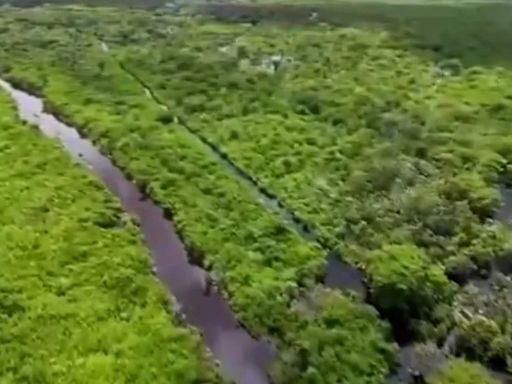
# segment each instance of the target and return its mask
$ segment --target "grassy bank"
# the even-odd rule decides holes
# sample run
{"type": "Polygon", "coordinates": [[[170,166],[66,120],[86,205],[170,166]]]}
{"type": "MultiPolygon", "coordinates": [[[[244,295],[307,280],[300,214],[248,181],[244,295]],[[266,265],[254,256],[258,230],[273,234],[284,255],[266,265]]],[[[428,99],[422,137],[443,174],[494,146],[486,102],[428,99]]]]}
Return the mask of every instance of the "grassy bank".
{"type": "Polygon", "coordinates": [[[42,137],[35,128],[27,126],[17,120],[14,106],[3,90],[0,94],[0,195],[0,271],[0,342],[2,349],[0,360],[0,382],[5,383],[96,383],[105,382],[128,383],[219,383],[216,367],[207,355],[196,332],[179,325],[174,315],[169,312],[168,298],[151,274],[148,254],[133,224],[103,187],[69,157],[56,143],[42,137]]]}

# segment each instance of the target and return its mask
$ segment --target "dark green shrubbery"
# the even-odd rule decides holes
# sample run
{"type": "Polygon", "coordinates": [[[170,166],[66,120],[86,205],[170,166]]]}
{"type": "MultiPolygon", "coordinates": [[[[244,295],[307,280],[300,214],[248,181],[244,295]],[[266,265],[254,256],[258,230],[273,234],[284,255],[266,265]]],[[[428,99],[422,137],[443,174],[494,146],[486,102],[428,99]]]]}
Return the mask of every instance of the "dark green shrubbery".
{"type": "Polygon", "coordinates": [[[421,319],[432,319],[433,310],[439,305],[450,301],[453,295],[455,287],[448,280],[441,266],[432,263],[423,251],[413,245],[385,245],[381,249],[371,252],[365,263],[371,289],[371,297],[376,306],[385,313],[405,320],[414,318],[421,319]]]}

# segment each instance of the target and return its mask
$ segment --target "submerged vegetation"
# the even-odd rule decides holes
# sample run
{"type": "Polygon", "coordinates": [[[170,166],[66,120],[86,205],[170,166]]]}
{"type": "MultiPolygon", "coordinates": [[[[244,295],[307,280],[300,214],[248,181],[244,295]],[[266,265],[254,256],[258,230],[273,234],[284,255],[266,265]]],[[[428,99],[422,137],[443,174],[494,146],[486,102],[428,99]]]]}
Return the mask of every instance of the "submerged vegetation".
{"type": "MultiPolygon", "coordinates": [[[[323,6],[254,4],[199,7],[203,15],[172,15],[131,10],[52,8],[25,10],[7,8],[0,12],[0,75],[15,84],[45,98],[49,110],[80,128],[154,199],[171,213],[192,258],[206,267],[227,297],[243,325],[258,336],[272,338],[280,352],[271,373],[276,383],[382,383],[394,370],[396,349],[388,322],[413,329],[416,339],[442,344],[449,335],[456,335],[455,354],[506,370],[512,370],[510,289],[507,277],[496,275],[480,290],[467,282],[494,274],[496,259],[510,256],[510,229],[493,219],[500,205],[500,187],[512,184],[512,76],[508,46],[512,33],[512,7],[507,4],[437,5],[362,4],[336,2],[323,6]],[[368,304],[348,293],[331,291],[320,286],[326,268],[325,252],[334,250],[342,259],[364,271],[369,289],[368,304]],[[307,241],[282,221],[250,184],[216,157],[215,152],[227,158],[313,230],[317,241],[307,241]],[[478,40],[465,36],[466,30],[482,33],[478,40]],[[240,11],[252,24],[236,23],[240,11]]],[[[460,359],[451,361],[431,382],[439,384],[492,383],[481,366],[460,359]]],[[[124,220],[118,236],[132,236],[133,230],[124,220]]],[[[192,365],[201,352],[191,349],[192,365]]],[[[217,380],[212,373],[199,380],[217,380]]]]}

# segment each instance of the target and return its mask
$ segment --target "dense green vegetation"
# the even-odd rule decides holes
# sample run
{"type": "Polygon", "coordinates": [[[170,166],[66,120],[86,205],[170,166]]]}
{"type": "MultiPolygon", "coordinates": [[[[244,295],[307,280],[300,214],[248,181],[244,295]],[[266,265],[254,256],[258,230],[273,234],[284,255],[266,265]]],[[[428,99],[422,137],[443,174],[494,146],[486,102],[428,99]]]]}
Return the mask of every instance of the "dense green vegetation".
{"type": "MultiPolygon", "coordinates": [[[[77,125],[115,159],[154,198],[171,211],[181,233],[191,250],[206,266],[225,289],[237,314],[248,329],[259,335],[270,335],[280,346],[281,360],[274,369],[275,376],[298,383],[351,383],[357,380],[366,383],[380,383],[390,371],[395,359],[395,349],[390,340],[389,327],[379,320],[377,312],[358,300],[319,289],[313,300],[316,310],[305,313],[289,303],[301,293],[312,289],[322,274],[326,257],[319,247],[306,243],[286,226],[259,201],[249,188],[234,177],[204,147],[194,136],[168,120],[153,100],[147,98],[139,84],[123,71],[102,48],[92,33],[106,21],[118,17],[117,12],[94,13],[47,11],[32,11],[7,11],[0,15],[3,35],[7,37],[0,42],[0,63],[5,77],[26,88],[42,94],[47,98],[49,107],[77,125]],[[331,373],[327,381],[318,373],[327,371],[331,373]]],[[[152,19],[147,14],[126,11],[124,22],[120,21],[113,29],[124,37],[128,29],[152,19]]]]}
{"type": "Polygon", "coordinates": [[[499,382],[488,375],[482,367],[477,364],[458,359],[451,362],[443,370],[439,375],[432,380],[431,384],[472,384],[476,383],[483,384],[498,384],[499,382]]]}
{"type": "MultiPolygon", "coordinates": [[[[3,10],[0,14],[0,73],[18,85],[44,96],[50,109],[81,128],[153,197],[171,212],[191,252],[207,267],[226,292],[238,316],[251,332],[272,337],[280,348],[280,361],[272,370],[277,383],[381,383],[392,368],[394,350],[387,327],[372,308],[354,298],[317,287],[325,268],[325,248],[303,241],[260,201],[250,187],[219,162],[197,136],[207,138],[261,185],[272,192],[318,233],[322,244],[340,251],[341,257],[365,271],[372,304],[387,318],[399,323],[412,322],[418,337],[440,342],[455,329],[457,354],[510,370],[512,362],[510,295],[509,280],[497,278],[487,291],[456,285],[489,273],[494,259],[510,251],[510,231],[493,219],[500,202],[499,185],[512,183],[512,78],[509,42],[512,35],[512,8],[509,4],[433,5],[347,3],[335,1],[328,6],[283,5],[203,8],[204,12],[234,21],[242,10],[246,21],[264,19],[258,25],[227,23],[207,18],[129,11],[59,9],[31,10],[3,10]],[[165,112],[118,62],[151,88],[170,109],[165,112]],[[175,115],[187,122],[190,132],[176,121],[175,115]]],[[[489,381],[477,365],[456,360],[434,379],[437,384],[489,381]]]]}
{"type": "Polygon", "coordinates": [[[191,128],[216,144],[263,185],[282,198],[292,210],[315,227],[327,243],[340,249],[342,257],[368,270],[374,304],[386,310],[389,299],[405,313],[418,315],[422,320],[439,321],[436,317],[445,310],[432,310],[432,304],[450,303],[450,282],[436,279],[442,290],[422,289],[433,276],[449,275],[462,282],[477,270],[487,270],[494,258],[509,248],[509,234],[491,220],[499,203],[498,183],[509,181],[512,142],[508,127],[511,116],[511,73],[501,68],[466,67],[457,59],[435,62],[378,26],[366,29],[341,28],[319,25],[281,27],[273,24],[256,26],[222,24],[199,19],[167,18],[173,26],[164,28],[157,22],[139,23],[138,34],[125,37],[122,30],[98,26],[98,33],[114,47],[119,58],[149,84],[161,99],[186,120],[191,128]],[[379,263],[384,268],[371,268],[371,254],[383,255],[395,245],[421,255],[420,265],[429,265],[429,273],[409,274],[411,292],[402,296],[388,295],[403,287],[392,266],[393,258],[379,263]]]}
{"type": "Polygon", "coordinates": [[[431,263],[427,256],[420,249],[405,245],[390,245],[369,254],[367,265],[367,271],[372,289],[373,300],[384,313],[391,317],[397,317],[401,319],[433,319],[432,312],[440,303],[449,302],[454,290],[447,278],[441,270],[431,263]]]}
{"type": "MultiPolygon", "coordinates": [[[[98,26],[97,33],[110,43],[119,59],[145,81],[170,108],[188,122],[191,129],[209,139],[267,188],[282,198],[291,209],[317,229],[324,241],[340,250],[343,257],[366,270],[373,303],[387,316],[414,319],[424,337],[442,338],[456,315],[450,308],[455,288],[446,276],[462,283],[475,274],[488,272],[494,258],[505,253],[510,247],[510,233],[492,219],[499,205],[499,183],[510,184],[512,138],[508,127],[512,118],[512,74],[508,69],[507,42],[512,34],[509,4],[463,7],[450,5],[422,8],[428,17],[420,17],[419,10],[401,13],[385,5],[373,12],[361,5],[359,17],[369,25],[364,28],[336,28],[326,25],[297,25],[261,24],[257,26],[216,23],[202,19],[167,18],[172,27],[140,22],[137,34],[126,37],[113,28],[98,26]],[[402,32],[423,23],[421,36],[404,36],[402,32]],[[420,37],[429,39],[439,32],[433,44],[419,44],[420,37]],[[470,38],[468,30],[480,33],[478,40],[470,38]],[[389,25],[399,20],[400,34],[389,25]],[[439,19],[446,20],[437,28],[439,19]]],[[[332,18],[336,25],[361,25],[356,20],[336,19],[347,8],[344,4],[332,18]]],[[[507,361],[508,351],[501,342],[499,359],[507,361]]],[[[293,16],[293,7],[284,6],[282,15],[293,16]]],[[[471,348],[461,348],[462,352],[472,356],[471,348]]],[[[477,354],[482,361],[493,360],[477,354]]],[[[276,14],[268,18],[280,22],[276,14]]]]}
{"type": "Polygon", "coordinates": [[[276,382],[283,383],[381,383],[389,372],[389,366],[394,360],[393,351],[382,337],[387,332],[382,323],[376,323],[376,312],[368,306],[364,306],[338,294],[317,289],[304,300],[306,304],[298,302],[292,310],[301,314],[301,321],[290,323],[284,338],[292,347],[283,351],[281,366],[276,367],[276,382]]]}
{"type": "Polygon", "coordinates": [[[178,321],[168,310],[168,299],[150,273],[149,258],[134,226],[100,184],[77,165],[52,141],[42,138],[35,129],[22,124],[16,119],[14,107],[3,90],[0,95],[0,178],[0,343],[2,347],[0,358],[0,382],[5,383],[148,383],[219,383],[215,365],[208,359],[197,333],[178,325],[178,321]]]}
{"type": "Polygon", "coordinates": [[[456,58],[469,65],[496,64],[509,66],[512,58],[512,54],[509,49],[509,38],[511,31],[510,17],[511,2],[507,0],[502,1],[456,0],[399,0],[381,1],[311,0],[305,1],[261,0],[256,4],[233,4],[233,2],[212,4],[196,7],[202,12],[222,20],[260,22],[275,22],[289,24],[313,24],[321,22],[343,27],[367,28],[368,26],[384,28],[395,37],[394,44],[413,48],[418,54],[438,58],[456,58]]]}

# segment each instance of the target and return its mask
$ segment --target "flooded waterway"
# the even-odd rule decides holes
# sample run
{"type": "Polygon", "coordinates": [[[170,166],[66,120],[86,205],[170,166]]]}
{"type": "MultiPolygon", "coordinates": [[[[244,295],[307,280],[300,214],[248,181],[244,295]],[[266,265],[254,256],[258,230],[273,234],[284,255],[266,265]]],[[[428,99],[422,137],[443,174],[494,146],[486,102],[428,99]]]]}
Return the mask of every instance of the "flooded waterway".
{"type": "Polygon", "coordinates": [[[0,86],[10,94],[18,107],[19,116],[25,121],[37,127],[47,137],[58,139],[63,146],[74,158],[92,171],[119,200],[124,210],[137,220],[144,237],[145,242],[152,255],[156,275],[175,299],[177,310],[187,324],[198,329],[215,359],[219,361],[224,377],[239,384],[269,384],[267,373],[269,364],[275,359],[276,352],[274,347],[268,343],[254,339],[238,322],[227,301],[223,296],[212,284],[207,272],[199,267],[190,263],[185,247],[178,235],[174,224],[165,218],[164,211],[148,198],[90,141],[80,136],[78,130],[60,121],[54,116],[44,112],[44,105],[41,99],[15,88],[7,82],[0,80],[0,86]]]}

